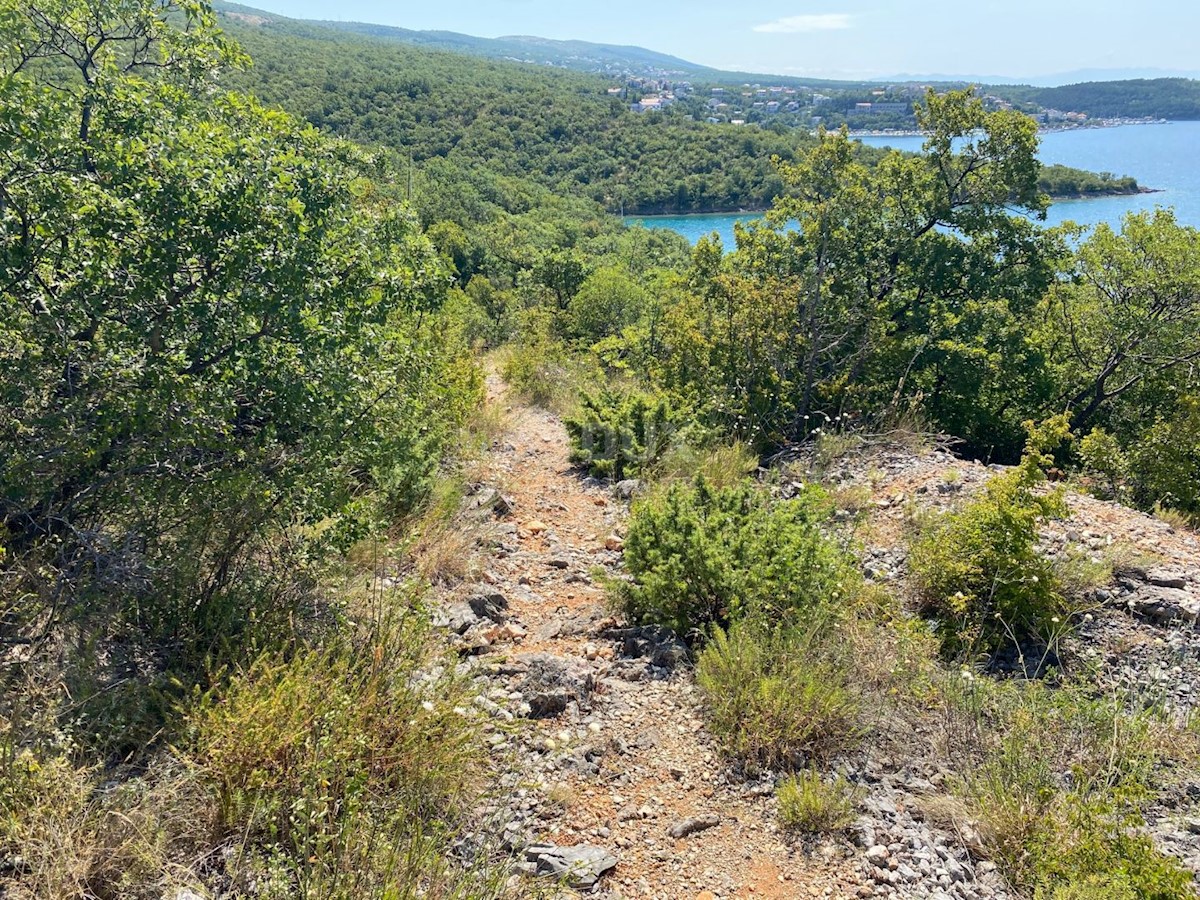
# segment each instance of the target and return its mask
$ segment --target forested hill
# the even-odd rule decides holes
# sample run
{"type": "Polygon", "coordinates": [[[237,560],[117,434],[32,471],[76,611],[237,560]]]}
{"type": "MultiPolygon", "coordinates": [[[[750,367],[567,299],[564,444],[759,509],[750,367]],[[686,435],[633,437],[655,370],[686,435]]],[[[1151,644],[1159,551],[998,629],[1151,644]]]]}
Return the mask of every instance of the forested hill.
{"type": "Polygon", "coordinates": [[[613,80],[546,67],[531,67],[387,41],[280,17],[224,13],[221,24],[255,61],[249,71],[229,73],[225,83],[248,91],[325,129],[361,142],[385,145],[413,159],[418,174],[484,168],[492,175],[534,181],[560,195],[597,201],[612,211],[647,213],[764,208],[783,188],[770,158],[794,159],[797,149],[813,143],[806,133],[707,125],[678,116],[634,115],[623,99],[607,94],[613,80]]]}
{"type": "MultiPolygon", "coordinates": [[[[361,22],[315,21],[310,24],[391,41],[473,55],[486,58],[553,66],[591,74],[633,75],[648,77],[719,78],[731,74],[639,46],[602,44],[578,40],[559,40],[521,35],[487,38],[450,31],[420,30],[361,22]]],[[[251,21],[277,17],[256,9],[233,3],[219,3],[214,6],[222,14],[251,21]]]]}
{"type": "Polygon", "coordinates": [[[990,89],[996,94],[1044,108],[1081,112],[1093,118],[1133,118],[1152,117],[1173,120],[1200,120],[1200,81],[1186,78],[1159,78],[1081,83],[1048,88],[1015,87],[990,89]]]}
{"type": "MultiPolygon", "coordinates": [[[[707,212],[765,209],[783,188],[772,158],[791,161],[814,141],[806,131],[776,125],[764,128],[705,123],[679,109],[640,115],[629,111],[627,98],[609,92],[622,81],[559,68],[488,59],[273,15],[244,7],[225,7],[221,24],[255,62],[248,70],[228,73],[225,83],[248,91],[328,131],[362,142],[389,147],[406,167],[410,163],[421,191],[416,203],[426,222],[486,218],[482,204],[519,212],[529,207],[528,194],[535,186],[563,199],[597,203],[610,212],[636,214],[707,212]]],[[[1136,181],[1103,181],[1085,172],[1056,170],[1043,178],[1043,190],[1056,196],[1137,191],[1136,181]]],[[[868,160],[879,155],[863,149],[868,160]]]]}

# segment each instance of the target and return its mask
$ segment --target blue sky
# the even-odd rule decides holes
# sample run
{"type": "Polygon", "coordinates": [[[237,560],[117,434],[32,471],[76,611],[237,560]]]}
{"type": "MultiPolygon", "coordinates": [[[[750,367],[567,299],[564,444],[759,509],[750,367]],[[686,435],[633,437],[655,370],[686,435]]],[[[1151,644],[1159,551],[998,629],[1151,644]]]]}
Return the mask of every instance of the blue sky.
{"type": "Polygon", "coordinates": [[[241,0],[247,4],[294,17],[356,20],[420,29],[443,29],[490,37],[519,34],[639,45],[719,68],[826,77],[868,77],[899,74],[947,74],[1033,77],[1083,69],[1200,70],[1200,3],[1195,0],[869,0],[733,0],[679,3],[649,0],[456,0],[452,2],[395,3],[384,0],[241,0]]]}

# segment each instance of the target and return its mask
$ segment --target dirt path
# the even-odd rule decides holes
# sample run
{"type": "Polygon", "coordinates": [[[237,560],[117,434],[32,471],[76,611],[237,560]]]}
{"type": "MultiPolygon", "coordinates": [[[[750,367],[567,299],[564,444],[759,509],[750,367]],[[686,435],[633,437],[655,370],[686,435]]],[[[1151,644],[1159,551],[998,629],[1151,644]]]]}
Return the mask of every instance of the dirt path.
{"type": "MultiPolygon", "coordinates": [[[[505,830],[515,850],[527,844],[590,845],[605,851],[618,862],[594,887],[596,896],[674,898],[850,897],[855,880],[845,841],[831,841],[805,849],[775,828],[771,783],[730,783],[716,748],[703,726],[691,672],[684,666],[672,667],[674,651],[625,628],[609,612],[596,573],[619,574],[621,525],[628,507],[607,485],[580,477],[569,464],[567,435],[559,418],[542,410],[514,407],[509,412],[507,433],[496,441],[483,466],[487,483],[503,492],[498,537],[478,562],[484,584],[463,586],[456,597],[503,596],[507,609],[467,632],[464,640],[475,643],[478,663],[491,675],[490,701],[517,716],[515,734],[498,731],[493,741],[528,788],[518,792],[505,830]],[[713,817],[719,823],[679,839],[669,834],[687,820],[713,817]]],[[[489,385],[495,403],[506,404],[503,386],[493,378],[489,385]]]]}
{"type": "MultiPolygon", "coordinates": [[[[510,403],[501,381],[489,378],[490,402],[507,409],[506,427],[482,462],[474,505],[487,530],[468,566],[479,578],[446,593],[446,621],[481,680],[480,705],[490,713],[497,785],[505,799],[486,811],[528,876],[540,874],[554,861],[582,855],[602,876],[576,880],[587,895],[608,898],[930,898],[934,900],[1007,900],[1012,894],[992,863],[977,856],[978,841],[926,814],[952,774],[932,734],[868,744],[838,769],[862,791],[858,819],[847,834],[805,839],[777,828],[773,777],[735,778],[703,722],[700,699],[682,644],[656,630],[627,627],[606,607],[603,580],[622,576],[622,532],[629,505],[611,485],[582,477],[569,463],[569,443],[562,422],[551,413],[510,403]]],[[[1080,627],[1073,654],[1100,660],[1111,681],[1165,677],[1164,692],[1185,709],[1200,688],[1200,631],[1147,622],[1200,608],[1200,577],[1195,540],[1131,510],[1072,495],[1073,520],[1055,524],[1045,543],[1051,555],[1068,548],[1097,553],[1115,542],[1150,552],[1170,569],[1122,579],[1098,596],[1109,598],[1080,627]]],[[[906,505],[945,505],[983,483],[990,471],[943,454],[886,448],[846,459],[845,470],[824,473],[842,494],[868,493],[863,566],[869,578],[904,592],[906,505]]],[[[1200,848],[1169,805],[1146,812],[1150,828],[1163,847],[1200,872],[1200,848]]],[[[545,878],[517,879],[514,893],[540,897],[545,878]]]]}

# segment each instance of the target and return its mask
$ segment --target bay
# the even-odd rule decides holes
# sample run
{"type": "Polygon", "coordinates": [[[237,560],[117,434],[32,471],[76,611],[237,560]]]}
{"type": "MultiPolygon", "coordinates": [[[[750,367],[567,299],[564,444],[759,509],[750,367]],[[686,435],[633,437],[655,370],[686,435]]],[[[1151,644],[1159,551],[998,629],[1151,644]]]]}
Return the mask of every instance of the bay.
{"type": "MultiPolygon", "coordinates": [[[[1151,209],[1159,205],[1172,207],[1181,223],[1200,228],[1200,122],[1176,122],[1051,132],[1041,134],[1040,157],[1045,164],[1061,164],[1098,172],[1110,172],[1117,176],[1132,175],[1142,186],[1155,189],[1155,193],[1057,201],[1052,204],[1045,223],[1055,225],[1070,220],[1087,226],[1105,222],[1116,228],[1127,212],[1151,209]]],[[[716,231],[727,248],[733,248],[733,222],[755,219],[757,212],[674,216],[626,217],[626,223],[676,230],[694,244],[700,237],[716,231]]],[[[920,151],[924,139],[919,136],[865,136],[858,139],[873,146],[888,146],[910,151],[920,151]]]]}

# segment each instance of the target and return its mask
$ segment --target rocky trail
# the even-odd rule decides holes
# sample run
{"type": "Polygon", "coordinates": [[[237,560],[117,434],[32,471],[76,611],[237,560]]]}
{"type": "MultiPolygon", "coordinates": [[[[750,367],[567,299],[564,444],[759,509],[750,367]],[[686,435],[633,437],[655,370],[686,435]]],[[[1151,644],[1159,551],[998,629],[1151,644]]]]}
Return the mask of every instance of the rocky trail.
{"type": "MultiPolygon", "coordinates": [[[[501,382],[490,379],[492,402],[508,407],[505,431],[487,453],[479,483],[469,501],[480,529],[472,568],[477,576],[442,593],[440,618],[481,684],[500,798],[483,813],[519,864],[514,893],[559,879],[572,892],[607,898],[856,898],[860,897],[1003,898],[1012,896],[992,864],[975,856],[978,837],[926,814],[930,799],[941,795],[949,769],[939,763],[934,735],[907,735],[900,752],[871,749],[838,769],[861,788],[860,817],[848,834],[806,839],[777,826],[773,777],[735,775],[704,726],[697,692],[683,645],[664,629],[627,627],[606,605],[603,578],[620,577],[623,522],[633,484],[613,485],[584,477],[570,465],[567,434],[555,414],[508,403],[501,382]]],[[[1126,572],[1087,621],[1080,639],[1110,680],[1161,679],[1181,704],[1200,688],[1200,644],[1193,626],[1200,606],[1200,571],[1194,537],[1176,534],[1152,519],[1090,498],[1072,498],[1075,517],[1046,538],[1050,548],[1108,546],[1114,539],[1150,546],[1161,563],[1140,575],[1126,572]]],[[[873,581],[903,583],[902,520],[905,502],[946,503],[986,477],[985,467],[961,463],[949,455],[894,451],[830,473],[834,482],[873,484],[863,568],[873,581]],[[949,467],[962,470],[952,483],[943,474],[949,467]]],[[[1200,871],[1200,840],[1183,817],[1184,798],[1148,817],[1162,845],[1200,871]]]]}

